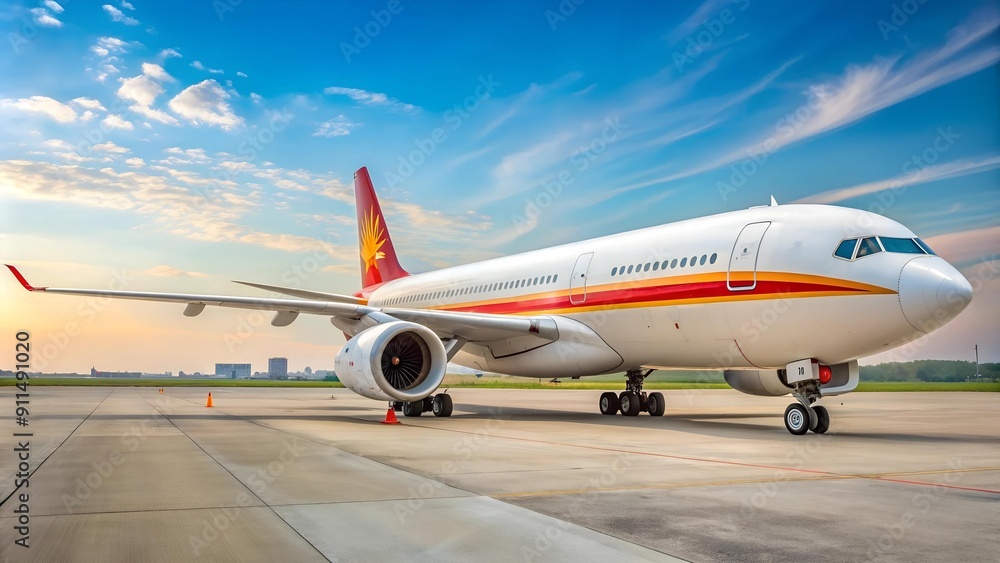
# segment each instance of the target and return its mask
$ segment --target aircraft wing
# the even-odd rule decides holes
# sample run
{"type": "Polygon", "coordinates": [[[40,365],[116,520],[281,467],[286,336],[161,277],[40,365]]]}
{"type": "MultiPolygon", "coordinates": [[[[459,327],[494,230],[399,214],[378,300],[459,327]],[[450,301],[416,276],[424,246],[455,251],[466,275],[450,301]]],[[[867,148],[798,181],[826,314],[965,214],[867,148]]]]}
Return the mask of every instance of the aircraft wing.
{"type": "Polygon", "coordinates": [[[554,321],[546,316],[531,317],[479,314],[418,309],[384,308],[325,300],[283,299],[212,295],[43,287],[32,286],[14,266],[6,265],[27,291],[54,294],[100,297],[185,304],[184,315],[192,317],[201,313],[206,306],[215,306],[276,312],[271,324],[275,326],[288,326],[302,313],[327,316],[354,322],[372,314],[380,323],[385,317],[421,324],[444,336],[459,337],[470,342],[486,342],[523,336],[533,336],[548,340],[558,340],[558,332],[554,321]]]}

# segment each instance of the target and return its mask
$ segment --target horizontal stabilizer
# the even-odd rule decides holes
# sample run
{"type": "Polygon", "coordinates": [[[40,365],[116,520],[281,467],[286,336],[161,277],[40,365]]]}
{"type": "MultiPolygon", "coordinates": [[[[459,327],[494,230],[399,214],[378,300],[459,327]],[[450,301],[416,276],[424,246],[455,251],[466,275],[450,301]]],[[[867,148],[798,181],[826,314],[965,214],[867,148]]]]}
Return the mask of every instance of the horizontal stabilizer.
{"type": "Polygon", "coordinates": [[[234,280],[235,283],[281,294],[307,299],[363,305],[367,303],[367,300],[347,295],[336,294],[293,288],[248,282],[238,281],[234,280]]]}

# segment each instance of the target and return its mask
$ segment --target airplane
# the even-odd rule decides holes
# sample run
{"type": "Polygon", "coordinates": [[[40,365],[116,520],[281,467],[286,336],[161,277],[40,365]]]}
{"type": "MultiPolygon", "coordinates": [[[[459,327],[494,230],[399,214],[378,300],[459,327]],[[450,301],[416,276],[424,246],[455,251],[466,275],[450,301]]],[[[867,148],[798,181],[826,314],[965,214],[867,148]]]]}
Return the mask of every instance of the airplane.
{"type": "Polygon", "coordinates": [[[945,325],[969,305],[973,296],[970,283],[907,227],[883,216],[845,207],[806,204],[770,205],[707,216],[414,275],[401,267],[367,168],[354,173],[362,289],[351,296],[250,282],[236,282],[290,297],[274,298],[35,287],[13,266],[7,266],[27,291],[179,303],[188,317],[200,315],[207,305],[273,311],[272,326],[289,326],[300,314],[325,315],[349,339],[335,358],[335,371],[345,387],[367,398],[384,401],[410,418],[429,412],[443,418],[453,414],[452,396],[439,392],[449,361],[476,370],[526,377],[571,378],[625,372],[625,391],[602,393],[597,404],[602,415],[665,414],[664,394],[643,392],[643,382],[654,370],[676,368],[722,370],[726,382],[737,391],[757,396],[794,396],[783,417],[790,434],[824,433],[830,428],[830,413],[816,401],[856,390],[859,382],[858,359],[911,342],[945,325]]]}

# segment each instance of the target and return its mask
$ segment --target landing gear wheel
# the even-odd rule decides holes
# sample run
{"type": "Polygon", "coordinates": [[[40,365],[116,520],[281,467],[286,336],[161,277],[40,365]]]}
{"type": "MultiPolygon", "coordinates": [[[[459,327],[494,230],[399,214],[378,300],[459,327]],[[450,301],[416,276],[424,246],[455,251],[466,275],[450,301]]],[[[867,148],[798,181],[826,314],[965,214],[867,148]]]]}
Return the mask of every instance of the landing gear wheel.
{"type": "Polygon", "coordinates": [[[606,392],[601,395],[599,402],[599,406],[601,414],[606,415],[614,415],[618,413],[620,409],[620,402],[618,396],[612,392],[606,392]]]}
{"type": "Polygon", "coordinates": [[[424,400],[418,400],[420,401],[406,402],[402,403],[402,412],[405,417],[419,417],[424,411],[424,400]]]}
{"type": "Polygon", "coordinates": [[[830,417],[826,408],[822,406],[815,406],[812,410],[814,411],[818,420],[816,426],[811,430],[817,434],[824,434],[829,429],[830,421],[830,417]]]}
{"type": "Polygon", "coordinates": [[[636,416],[640,413],[641,407],[640,397],[636,393],[628,392],[622,392],[619,397],[620,407],[622,415],[627,416],[636,416]]]}
{"type": "Polygon", "coordinates": [[[809,413],[805,407],[799,403],[792,403],[786,409],[784,416],[784,420],[786,428],[792,435],[805,435],[809,430],[810,418],[809,413]]]}
{"type": "Polygon", "coordinates": [[[450,417],[453,411],[453,403],[452,398],[448,395],[443,393],[437,395],[433,398],[432,409],[433,414],[437,417],[450,417]]]}
{"type": "Polygon", "coordinates": [[[652,416],[662,416],[665,412],[665,400],[663,394],[659,392],[649,393],[647,400],[647,412],[652,416]]]}

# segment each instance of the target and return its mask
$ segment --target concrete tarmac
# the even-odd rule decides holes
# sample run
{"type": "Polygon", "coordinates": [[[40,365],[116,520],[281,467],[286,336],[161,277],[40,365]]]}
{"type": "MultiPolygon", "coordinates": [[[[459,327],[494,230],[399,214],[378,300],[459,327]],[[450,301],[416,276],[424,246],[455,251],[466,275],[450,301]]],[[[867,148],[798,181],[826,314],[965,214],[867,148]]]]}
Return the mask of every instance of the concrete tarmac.
{"type": "Polygon", "coordinates": [[[452,418],[403,418],[400,426],[381,425],[384,406],[341,389],[169,388],[162,395],[154,388],[32,387],[29,427],[14,424],[14,387],[0,389],[0,561],[743,561],[995,561],[1000,543],[1000,393],[861,393],[823,400],[833,417],[830,434],[795,437],[785,431],[781,416],[790,399],[750,397],[731,391],[668,391],[665,417],[605,417],[597,413],[598,391],[453,389],[455,412],[452,418]],[[18,431],[30,430],[30,481],[16,490],[18,431]],[[18,519],[28,510],[28,549],[16,544],[18,519]],[[215,407],[205,408],[207,391],[212,391],[215,407]]]}

